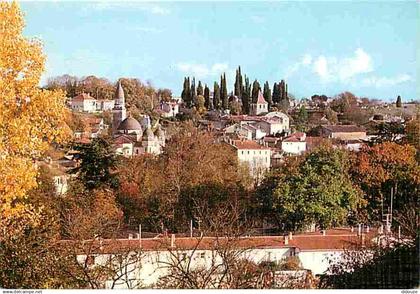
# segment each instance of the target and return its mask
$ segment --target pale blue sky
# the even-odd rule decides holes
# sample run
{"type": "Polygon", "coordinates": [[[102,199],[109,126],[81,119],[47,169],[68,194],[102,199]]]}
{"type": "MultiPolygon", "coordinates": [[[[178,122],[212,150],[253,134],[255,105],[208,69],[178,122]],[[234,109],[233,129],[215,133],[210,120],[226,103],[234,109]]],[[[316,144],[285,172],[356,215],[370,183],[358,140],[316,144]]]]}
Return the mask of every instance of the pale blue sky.
{"type": "Polygon", "coordinates": [[[82,2],[55,1],[51,2],[21,2],[27,24],[25,35],[40,37],[43,41],[48,60],[44,81],[48,77],[67,73],[76,76],[95,75],[115,80],[119,77],[137,77],[158,87],[169,87],[176,95],[180,94],[184,75],[193,75],[212,86],[214,80],[218,80],[222,70],[227,72],[229,92],[233,87],[235,69],[239,64],[252,81],[255,77],[262,83],[267,80],[272,84],[285,78],[289,85],[289,91],[299,98],[310,96],[315,93],[333,95],[349,89],[357,95],[390,100],[401,94],[404,100],[416,99],[416,51],[419,5],[414,1],[395,2],[391,1],[349,2],[340,1],[260,2],[82,2]]]}

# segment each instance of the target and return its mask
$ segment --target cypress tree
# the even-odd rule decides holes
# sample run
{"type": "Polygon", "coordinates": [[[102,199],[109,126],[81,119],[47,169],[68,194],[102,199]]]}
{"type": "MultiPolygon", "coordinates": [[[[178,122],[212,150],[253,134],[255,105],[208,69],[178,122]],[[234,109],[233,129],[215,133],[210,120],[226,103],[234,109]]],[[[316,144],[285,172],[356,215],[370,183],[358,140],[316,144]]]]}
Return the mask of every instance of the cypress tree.
{"type": "Polygon", "coordinates": [[[195,103],[196,105],[196,90],[195,83],[195,79],[194,77],[191,84],[190,97],[190,106],[188,107],[192,107],[195,103]]]}
{"type": "Polygon", "coordinates": [[[189,76],[188,78],[184,78],[184,88],[181,95],[182,98],[187,107],[191,107],[191,101],[192,103],[191,96],[190,80],[189,76]]]}
{"type": "Polygon", "coordinates": [[[240,65],[236,71],[236,76],[234,88],[234,93],[237,97],[241,98],[243,91],[244,86],[243,85],[243,81],[241,73],[241,70],[240,65]]]}
{"type": "Polygon", "coordinates": [[[256,79],[253,83],[252,90],[252,102],[255,103],[256,103],[258,98],[258,94],[261,88],[259,83],[256,79]]]}
{"type": "Polygon", "coordinates": [[[223,109],[227,109],[229,108],[228,101],[228,97],[227,88],[226,79],[225,72],[221,78],[222,83],[221,84],[221,88],[220,93],[221,91],[222,107],[223,109]]]}
{"type": "Polygon", "coordinates": [[[401,108],[402,106],[402,100],[400,95],[398,95],[396,102],[396,107],[401,108]]]}
{"type": "Polygon", "coordinates": [[[210,98],[210,91],[207,85],[205,85],[204,90],[204,95],[203,95],[205,99],[205,107],[209,110],[211,110],[210,105],[211,107],[210,98]]]}
{"type": "Polygon", "coordinates": [[[202,95],[204,95],[203,87],[202,86],[201,81],[198,82],[197,91],[197,96],[202,95]]]}
{"type": "Polygon", "coordinates": [[[220,88],[217,82],[214,82],[214,86],[213,103],[213,107],[218,110],[219,110],[221,105],[220,100],[220,88]]]}
{"type": "Polygon", "coordinates": [[[268,103],[268,107],[270,108],[272,104],[272,98],[271,89],[269,88],[269,84],[267,80],[266,83],[264,85],[263,95],[265,99],[268,103]]]}
{"type": "Polygon", "coordinates": [[[243,90],[241,99],[242,101],[242,112],[245,114],[249,114],[250,110],[251,86],[249,83],[249,79],[245,76],[245,85],[243,90]]]}
{"type": "Polygon", "coordinates": [[[273,87],[272,100],[273,104],[278,104],[280,101],[280,97],[279,88],[277,83],[274,83],[273,87]]]}

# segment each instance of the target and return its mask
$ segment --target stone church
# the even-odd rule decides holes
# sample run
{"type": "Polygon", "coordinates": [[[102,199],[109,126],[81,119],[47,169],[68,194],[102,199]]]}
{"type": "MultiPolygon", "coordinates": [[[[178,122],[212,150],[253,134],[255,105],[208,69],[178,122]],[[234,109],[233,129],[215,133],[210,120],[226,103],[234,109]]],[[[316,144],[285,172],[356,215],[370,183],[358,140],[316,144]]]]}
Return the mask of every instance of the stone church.
{"type": "Polygon", "coordinates": [[[113,110],[113,130],[114,146],[117,154],[120,154],[128,157],[147,153],[157,155],[161,153],[165,145],[165,133],[158,122],[153,127],[149,115],[143,115],[140,122],[129,114],[128,117],[125,105],[125,96],[121,82],[118,82],[115,98],[115,102],[113,110]]]}

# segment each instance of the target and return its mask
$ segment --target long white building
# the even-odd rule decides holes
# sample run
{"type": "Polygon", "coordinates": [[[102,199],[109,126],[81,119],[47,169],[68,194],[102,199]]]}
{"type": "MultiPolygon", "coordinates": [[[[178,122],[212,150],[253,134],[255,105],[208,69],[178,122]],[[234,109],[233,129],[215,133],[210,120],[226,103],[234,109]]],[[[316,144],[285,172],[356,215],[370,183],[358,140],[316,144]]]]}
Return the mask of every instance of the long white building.
{"type": "Polygon", "coordinates": [[[219,252],[227,253],[226,248],[235,252],[237,258],[249,260],[257,264],[264,262],[273,262],[279,264],[287,258],[293,256],[299,259],[303,270],[309,271],[314,275],[328,274],[327,270],[332,259],[340,258],[345,249],[363,245],[367,235],[370,239],[374,236],[373,232],[359,235],[347,229],[335,229],[335,230],[284,236],[241,237],[228,239],[211,237],[183,238],[177,238],[173,235],[166,238],[140,239],[139,235],[128,239],[84,241],[86,251],[80,252],[76,259],[82,264],[87,264],[91,267],[99,266],[110,267],[115,271],[116,275],[103,282],[105,288],[121,288],[154,287],[158,281],[168,275],[172,265],[188,262],[191,269],[202,267],[207,268],[224,263],[219,252]]]}

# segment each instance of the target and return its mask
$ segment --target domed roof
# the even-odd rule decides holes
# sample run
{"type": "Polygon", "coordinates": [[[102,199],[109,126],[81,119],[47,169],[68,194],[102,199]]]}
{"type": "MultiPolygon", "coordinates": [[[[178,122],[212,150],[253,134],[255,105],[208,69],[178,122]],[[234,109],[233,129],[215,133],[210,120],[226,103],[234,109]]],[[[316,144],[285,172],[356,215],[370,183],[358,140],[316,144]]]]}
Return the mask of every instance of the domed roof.
{"type": "Polygon", "coordinates": [[[125,131],[132,130],[137,130],[142,131],[142,128],[139,122],[134,118],[130,116],[129,116],[120,123],[117,130],[121,130],[125,131]]]}

